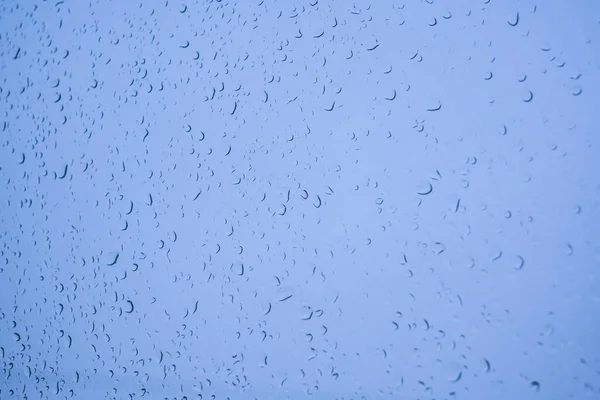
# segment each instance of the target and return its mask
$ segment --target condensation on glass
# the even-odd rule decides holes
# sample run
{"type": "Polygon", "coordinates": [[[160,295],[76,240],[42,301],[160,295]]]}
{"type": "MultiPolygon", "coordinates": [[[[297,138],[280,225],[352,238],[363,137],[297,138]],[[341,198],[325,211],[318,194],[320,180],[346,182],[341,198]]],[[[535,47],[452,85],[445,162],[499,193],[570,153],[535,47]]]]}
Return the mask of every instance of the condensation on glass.
{"type": "Polygon", "coordinates": [[[599,170],[600,7],[595,1],[352,1],[30,1],[7,0],[0,3],[0,399],[6,399],[531,399],[600,399],[600,298],[597,290],[600,279],[600,187],[599,170]]]}

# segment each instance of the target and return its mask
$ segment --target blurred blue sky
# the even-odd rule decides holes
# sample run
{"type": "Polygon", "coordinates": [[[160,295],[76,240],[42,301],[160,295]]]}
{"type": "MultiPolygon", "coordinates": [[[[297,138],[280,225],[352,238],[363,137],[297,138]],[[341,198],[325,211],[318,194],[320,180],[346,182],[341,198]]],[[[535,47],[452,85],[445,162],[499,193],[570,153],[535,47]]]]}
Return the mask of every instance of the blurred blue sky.
{"type": "Polygon", "coordinates": [[[600,235],[598,136],[600,93],[600,3],[592,1],[392,1],[368,2],[296,1],[45,1],[0,1],[0,5],[0,223],[0,398],[187,399],[596,399],[600,397],[599,299],[600,235]]]}

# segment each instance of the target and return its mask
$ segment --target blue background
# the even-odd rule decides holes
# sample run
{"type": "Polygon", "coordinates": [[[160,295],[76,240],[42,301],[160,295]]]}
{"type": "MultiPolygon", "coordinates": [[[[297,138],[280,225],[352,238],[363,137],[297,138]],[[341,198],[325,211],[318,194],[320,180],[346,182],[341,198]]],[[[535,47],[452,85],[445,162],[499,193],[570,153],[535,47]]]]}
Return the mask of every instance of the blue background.
{"type": "Polygon", "coordinates": [[[187,399],[600,399],[600,240],[599,116],[600,92],[600,3],[593,1],[340,1],[38,1],[0,1],[0,316],[0,398],[187,399]]]}

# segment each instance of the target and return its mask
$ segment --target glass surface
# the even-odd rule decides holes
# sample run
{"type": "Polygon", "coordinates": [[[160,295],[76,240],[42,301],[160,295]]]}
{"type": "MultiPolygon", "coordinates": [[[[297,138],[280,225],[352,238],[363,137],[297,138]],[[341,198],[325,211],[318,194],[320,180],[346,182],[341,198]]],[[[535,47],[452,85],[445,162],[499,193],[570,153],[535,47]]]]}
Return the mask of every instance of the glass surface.
{"type": "Polygon", "coordinates": [[[478,399],[600,399],[600,152],[600,3],[591,0],[355,1],[5,1],[0,1],[0,399],[6,399],[478,399]]]}

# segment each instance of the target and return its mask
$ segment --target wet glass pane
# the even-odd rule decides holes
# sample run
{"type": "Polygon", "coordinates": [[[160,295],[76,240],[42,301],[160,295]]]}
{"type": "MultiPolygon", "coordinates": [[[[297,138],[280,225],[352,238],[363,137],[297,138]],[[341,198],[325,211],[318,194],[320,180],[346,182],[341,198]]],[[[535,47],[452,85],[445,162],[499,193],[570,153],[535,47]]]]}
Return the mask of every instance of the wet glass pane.
{"type": "Polygon", "coordinates": [[[0,399],[6,399],[508,399],[600,399],[600,232],[599,125],[600,83],[600,4],[591,0],[534,2],[529,0],[299,1],[25,1],[0,1],[0,399]]]}

